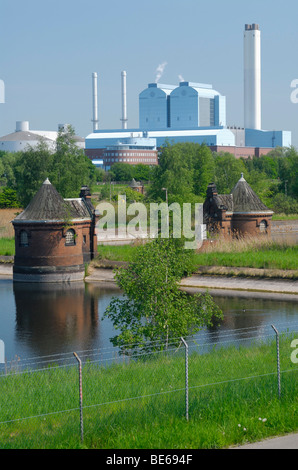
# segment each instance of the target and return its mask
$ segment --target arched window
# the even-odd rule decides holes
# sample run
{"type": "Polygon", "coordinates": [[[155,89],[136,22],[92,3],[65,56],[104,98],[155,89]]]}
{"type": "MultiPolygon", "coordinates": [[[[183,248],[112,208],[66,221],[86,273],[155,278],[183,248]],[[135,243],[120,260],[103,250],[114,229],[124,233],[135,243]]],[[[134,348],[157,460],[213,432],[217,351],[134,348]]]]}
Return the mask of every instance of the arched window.
{"type": "Polygon", "coordinates": [[[20,246],[23,247],[27,247],[29,245],[28,234],[25,230],[21,230],[20,235],[20,246]]]}
{"type": "Polygon", "coordinates": [[[263,220],[260,222],[259,229],[261,233],[266,233],[267,229],[267,224],[266,220],[263,220]]]}
{"type": "Polygon", "coordinates": [[[76,245],[75,244],[75,231],[73,229],[69,229],[68,231],[67,229],[66,236],[65,245],[68,246],[76,245]]]}

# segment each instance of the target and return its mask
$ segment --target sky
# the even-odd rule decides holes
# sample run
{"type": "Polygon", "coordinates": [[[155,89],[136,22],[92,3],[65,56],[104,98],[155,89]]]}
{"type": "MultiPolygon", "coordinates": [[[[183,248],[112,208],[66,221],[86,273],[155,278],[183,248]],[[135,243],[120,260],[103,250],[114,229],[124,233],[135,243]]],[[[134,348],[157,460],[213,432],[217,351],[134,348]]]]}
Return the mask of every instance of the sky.
{"type": "Polygon", "coordinates": [[[0,0],[0,79],[5,86],[5,102],[0,104],[0,136],[14,132],[16,121],[29,121],[31,130],[57,130],[60,123],[69,123],[75,128],[76,134],[85,137],[92,132],[92,72],[98,72],[98,109],[100,129],[121,129],[121,71],[125,70],[127,74],[127,102],[128,128],[138,128],[138,97],[140,92],[156,79],[156,70],[160,64],[166,64],[159,82],[178,86],[180,77],[188,81],[212,84],[227,99],[227,124],[242,127],[244,123],[243,98],[243,33],[245,24],[259,23],[261,31],[262,79],[262,128],[268,130],[287,130],[292,132],[292,144],[298,147],[298,104],[291,101],[291,82],[298,78],[297,48],[298,44],[298,0],[224,0],[153,0],[149,1],[131,0],[25,0],[0,0]]]}

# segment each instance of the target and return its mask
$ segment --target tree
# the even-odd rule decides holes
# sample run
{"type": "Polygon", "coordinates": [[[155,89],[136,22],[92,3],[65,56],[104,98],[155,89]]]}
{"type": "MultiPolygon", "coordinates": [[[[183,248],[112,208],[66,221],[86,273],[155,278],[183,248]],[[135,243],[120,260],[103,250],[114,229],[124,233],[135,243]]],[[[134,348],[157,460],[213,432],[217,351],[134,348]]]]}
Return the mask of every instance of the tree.
{"type": "Polygon", "coordinates": [[[50,181],[56,188],[59,193],[64,197],[78,197],[80,189],[83,185],[91,186],[96,180],[96,176],[97,170],[88,157],[85,155],[83,150],[77,147],[75,140],[75,131],[71,126],[67,126],[66,132],[64,128],[59,131],[56,143],[56,151],[53,157],[52,165],[49,176],[50,181]]]}
{"type": "Polygon", "coordinates": [[[112,179],[119,182],[124,181],[128,182],[132,180],[133,176],[133,168],[131,164],[118,162],[113,165],[111,169],[112,177],[112,179]]]}
{"type": "Polygon", "coordinates": [[[20,207],[20,203],[17,197],[17,194],[15,190],[7,187],[5,187],[0,193],[0,208],[18,208],[20,207]]]}
{"type": "Polygon", "coordinates": [[[233,188],[239,179],[243,171],[245,177],[246,169],[243,160],[235,158],[232,154],[226,153],[220,153],[215,156],[215,182],[217,187],[218,193],[223,194],[228,194],[233,188]]]}
{"type": "Polygon", "coordinates": [[[181,336],[185,337],[198,331],[205,326],[211,326],[213,322],[222,319],[222,313],[208,293],[202,294],[190,295],[179,289],[179,282],[183,276],[190,274],[193,269],[193,252],[184,248],[183,239],[157,239],[137,248],[134,261],[130,263],[127,268],[120,268],[115,275],[118,285],[124,292],[124,299],[113,298],[105,313],[112,321],[119,334],[111,338],[112,344],[119,347],[122,354],[132,354],[135,348],[142,349],[146,351],[154,349],[166,349],[170,343],[179,344],[181,336]]]}
{"type": "Polygon", "coordinates": [[[14,167],[14,172],[17,195],[23,207],[26,207],[40,187],[45,179],[48,177],[52,167],[52,161],[53,157],[45,143],[41,140],[36,149],[30,146],[24,151],[18,154],[14,167]]]}

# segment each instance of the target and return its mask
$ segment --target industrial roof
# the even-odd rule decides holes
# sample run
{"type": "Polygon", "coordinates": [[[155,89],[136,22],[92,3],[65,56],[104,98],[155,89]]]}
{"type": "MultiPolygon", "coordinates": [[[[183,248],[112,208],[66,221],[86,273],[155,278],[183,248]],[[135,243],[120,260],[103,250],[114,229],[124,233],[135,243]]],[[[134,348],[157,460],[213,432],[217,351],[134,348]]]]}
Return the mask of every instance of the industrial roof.
{"type": "Polygon", "coordinates": [[[0,141],[6,141],[10,142],[15,141],[35,141],[40,140],[40,141],[44,140],[48,141],[52,140],[40,135],[33,133],[29,131],[19,131],[12,133],[2,137],[0,137],[0,141]]]}

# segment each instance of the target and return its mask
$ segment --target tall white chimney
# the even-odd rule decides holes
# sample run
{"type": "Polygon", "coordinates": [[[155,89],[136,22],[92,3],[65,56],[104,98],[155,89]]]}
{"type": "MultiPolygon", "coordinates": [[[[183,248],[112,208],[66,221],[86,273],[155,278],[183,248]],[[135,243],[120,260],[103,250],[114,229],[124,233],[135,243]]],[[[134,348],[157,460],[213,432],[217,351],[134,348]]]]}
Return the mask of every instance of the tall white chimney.
{"type": "Polygon", "coordinates": [[[121,74],[122,81],[121,79],[122,87],[122,117],[121,119],[122,123],[122,127],[123,129],[127,129],[127,111],[126,92],[126,71],[122,71],[121,74]]]}
{"type": "Polygon", "coordinates": [[[244,34],[244,127],[252,129],[261,129],[261,33],[259,29],[259,25],[255,24],[250,25],[246,23],[244,34]]]}
{"type": "Polygon", "coordinates": [[[98,130],[98,105],[97,86],[97,73],[95,72],[93,72],[92,76],[93,96],[93,120],[92,118],[93,126],[93,131],[98,130]]]}

